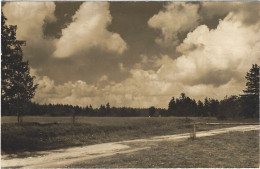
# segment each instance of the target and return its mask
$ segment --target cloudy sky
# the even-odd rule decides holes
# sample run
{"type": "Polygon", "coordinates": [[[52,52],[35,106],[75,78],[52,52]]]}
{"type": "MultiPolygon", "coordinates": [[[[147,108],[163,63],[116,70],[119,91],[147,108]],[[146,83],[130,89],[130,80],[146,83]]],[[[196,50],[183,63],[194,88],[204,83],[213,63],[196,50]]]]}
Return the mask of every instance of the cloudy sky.
{"type": "Polygon", "coordinates": [[[70,104],[84,106],[91,104],[95,107],[109,102],[111,106],[144,107],[154,106],[161,107],[167,107],[168,103],[172,96],[179,97],[180,93],[184,92],[189,96],[197,100],[207,97],[221,99],[227,95],[240,94],[245,87],[245,73],[249,70],[253,63],[259,63],[260,58],[260,2],[206,2],[200,3],[170,2],[9,2],[2,4],[2,10],[7,19],[8,24],[18,26],[17,39],[27,40],[27,46],[23,48],[25,60],[29,60],[32,75],[36,76],[35,82],[39,85],[33,101],[42,104],[55,103],[70,104]]]}

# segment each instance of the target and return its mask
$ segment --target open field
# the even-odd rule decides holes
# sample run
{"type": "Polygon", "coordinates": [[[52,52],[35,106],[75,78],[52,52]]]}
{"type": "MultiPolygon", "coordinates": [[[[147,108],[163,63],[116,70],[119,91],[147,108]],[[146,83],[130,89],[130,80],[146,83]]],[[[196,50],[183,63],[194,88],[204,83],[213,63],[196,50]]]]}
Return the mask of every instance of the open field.
{"type": "MultiPolygon", "coordinates": [[[[46,150],[62,148],[83,145],[88,145],[108,142],[132,139],[145,138],[153,136],[157,136],[190,132],[192,131],[192,124],[195,122],[216,122],[216,118],[195,118],[175,117],[147,118],[147,117],[101,117],[77,117],[75,125],[71,124],[71,117],[40,117],[31,116],[27,117],[24,117],[24,123],[20,125],[15,123],[16,117],[2,117],[2,146],[1,150],[3,154],[17,153],[21,152],[32,151],[46,150]]],[[[202,124],[196,127],[198,131],[204,131],[217,128],[230,127],[230,125],[204,125],[202,124]]]]}
{"type": "MultiPolygon", "coordinates": [[[[242,151],[238,151],[239,156],[241,152],[246,155],[245,157],[238,156],[240,161],[239,165],[232,165],[236,163],[231,163],[230,167],[235,166],[255,166],[253,164],[257,163],[258,152],[256,154],[258,143],[257,133],[259,132],[260,126],[256,125],[241,125],[238,126],[219,129],[215,129],[208,131],[203,131],[197,132],[197,139],[193,141],[190,138],[190,133],[186,133],[170,135],[152,137],[140,139],[128,140],[98,144],[86,146],[80,146],[69,148],[65,148],[48,151],[40,151],[33,153],[24,153],[23,156],[19,155],[2,155],[2,167],[11,167],[18,168],[16,167],[29,168],[48,168],[83,167],[110,167],[110,165],[117,167],[121,167],[122,164],[125,167],[131,167],[138,162],[139,164],[143,164],[143,167],[148,166],[162,166],[162,164],[179,164],[174,166],[176,167],[180,164],[184,163],[183,167],[187,166],[187,159],[192,158],[196,159],[195,165],[202,166],[208,161],[211,161],[208,166],[211,167],[217,166],[210,157],[204,155],[213,150],[217,153],[224,153],[223,156],[225,156],[225,151],[232,151],[228,152],[230,158],[237,157],[236,153],[234,157],[232,155],[234,148],[242,151]],[[210,144],[206,141],[200,141],[201,138],[206,137],[210,137],[217,136],[223,140],[219,140],[220,145],[213,145],[215,140],[210,144]],[[179,145],[175,147],[175,143],[188,141],[189,145],[180,146],[185,150],[178,153],[179,145]],[[239,141],[235,141],[236,144],[230,143],[230,138],[226,137],[222,138],[224,133],[229,133],[231,138],[239,139],[239,141]],[[196,141],[199,143],[203,143],[205,144],[192,147],[192,143],[196,141]],[[127,158],[125,155],[137,156],[138,160],[134,158],[127,158]],[[225,147],[230,145],[234,147],[223,149],[219,146],[225,147]],[[204,153],[202,154],[196,154],[195,157],[193,153],[197,151],[204,153]],[[247,136],[244,133],[248,133],[252,131],[255,132],[247,136]],[[252,155],[248,156],[245,154],[251,151],[252,155]],[[172,156],[177,157],[181,154],[181,158],[172,158],[172,156]],[[242,143],[245,145],[237,146],[237,143],[242,143]],[[150,151],[154,151],[158,154],[151,152],[152,156],[150,157],[150,151]],[[171,143],[166,146],[165,148],[165,143],[171,143]],[[220,152],[216,150],[221,148],[220,152]],[[177,151],[178,155],[173,153],[177,151]],[[148,161],[154,158],[152,162],[148,161]],[[245,140],[246,136],[249,140],[245,140]],[[199,149],[203,147],[203,151],[199,149]]],[[[224,161],[218,161],[222,166],[228,162],[228,159],[222,158],[220,159],[224,161]]],[[[167,167],[171,167],[170,165],[166,165],[167,167]]]]}
{"type": "MultiPolygon", "coordinates": [[[[119,125],[119,126],[124,125],[141,124],[145,121],[150,121],[167,123],[168,122],[173,122],[180,119],[185,119],[185,117],[154,117],[150,118],[146,117],[94,117],[80,116],[76,116],[76,123],[84,123],[96,125],[101,126],[114,125],[112,126],[119,125]]],[[[50,123],[71,123],[73,118],[68,116],[64,117],[60,117],[42,116],[24,116],[23,121],[26,122],[34,122],[43,124],[50,123]]],[[[226,122],[224,123],[231,122],[250,122],[259,123],[259,119],[233,119],[222,121],[218,120],[214,117],[188,117],[194,122],[226,122]]],[[[17,117],[15,116],[2,116],[1,119],[1,123],[17,123],[17,117]]]]}
{"type": "Polygon", "coordinates": [[[193,141],[192,140],[176,141],[163,141],[158,144],[154,144],[152,148],[131,153],[119,154],[103,158],[88,160],[68,166],[71,168],[104,168],[102,167],[111,168],[249,168],[259,168],[259,131],[248,131],[246,132],[234,132],[212,136],[199,138],[193,141]]]}

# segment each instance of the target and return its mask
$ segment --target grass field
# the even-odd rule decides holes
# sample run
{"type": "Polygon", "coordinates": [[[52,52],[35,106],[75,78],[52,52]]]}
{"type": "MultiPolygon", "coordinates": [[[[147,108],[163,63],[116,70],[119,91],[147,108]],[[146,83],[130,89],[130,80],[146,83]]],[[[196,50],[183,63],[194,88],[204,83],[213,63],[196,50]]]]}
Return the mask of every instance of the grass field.
{"type": "Polygon", "coordinates": [[[162,142],[150,149],[149,149],[127,154],[120,154],[104,158],[99,158],[68,166],[70,168],[259,168],[259,131],[250,131],[248,132],[235,132],[224,134],[208,137],[199,138],[193,141],[189,140],[176,142],[162,142]]]}
{"type": "MultiPolygon", "coordinates": [[[[179,119],[185,119],[185,117],[154,117],[150,118],[146,117],[92,117],[80,116],[76,116],[76,122],[79,123],[84,123],[96,125],[100,126],[115,125],[120,125],[139,124],[143,123],[144,119],[146,122],[147,120],[151,121],[160,122],[160,121],[165,122],[172,122],[179,119]]],[[[49,123],[71,123],[72,121],[72,117],[60,117],[40,116],[24,116],[23,120],[25,123],[28,122],[32,122],[44,124],[49,123]]],[[[189,119],[192,119],[194,123],[195,122],[247,122],[259,122],[259,120],[257,119],[236,119],[221,121],[218,120],[214,117],[189,117],[189,119]]],[[[17,117],[15,116],[5,116],[1,117],[1,124],[10,123],[17,123],[17,117]]]]}
{"type": "MultiPolygon", "coordinates": [[[[83,145],[87,145],[107,142],[141,138],[171,134],[183,133],[192,131],[192,124],[195,122],[220,122],[213,118],[203,118],[167,117],[154,118],[142,117],[77,117],[74,125],[71,123],[72,119],[71,117],[50,117],[28,116],[24,116],[24,124],[16,124],[16,117],[2,117],[1,122],[2,134],[2,146],[1,150],[3,154],[16,153],[28,151],[33,151],[46,150],[83,145]]],[[[227,127],[224,125],[218,126],[200,125],[196,127],[198,131],[208,130],[216,128],[227,127]]]]}

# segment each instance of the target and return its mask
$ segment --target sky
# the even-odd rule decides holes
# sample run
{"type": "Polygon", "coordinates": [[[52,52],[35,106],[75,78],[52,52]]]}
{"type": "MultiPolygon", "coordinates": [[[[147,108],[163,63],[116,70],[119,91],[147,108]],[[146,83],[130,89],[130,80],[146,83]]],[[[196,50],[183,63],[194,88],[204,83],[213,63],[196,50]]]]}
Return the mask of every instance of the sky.
{"type": "Polygon", "coordinates": [[[23,49],[24,59],[29,61],[31,73],[35,78],[34,82],[38,85],[35,96],[32,101],[41,104],[69,104],[82,106],[91,105],[97,107],[108,102],[113,106],[139,107],[144,108],[152,106],[166,108],[172,97],[178,98],[183,92],[191,98],[203,101],[205,97],[217,99],[222,99],[226,96],[241,94],[246,84],[245,74],[254,64],[260,62],[260,2],[7,2],[2,5],[2,10],[7,19],[7,25],[17,25],[17,40],[26,40],[26,45],[23,49]]]}

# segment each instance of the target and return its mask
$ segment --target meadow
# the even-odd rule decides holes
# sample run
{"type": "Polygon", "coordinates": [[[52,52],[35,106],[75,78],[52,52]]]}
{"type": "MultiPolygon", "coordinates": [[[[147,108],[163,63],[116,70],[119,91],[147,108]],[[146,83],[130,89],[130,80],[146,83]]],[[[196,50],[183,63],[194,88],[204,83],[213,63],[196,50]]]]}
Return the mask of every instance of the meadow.
{"type": "MultiPolygon", "coordinates": [[[[208,122],[221,122],[214,118],[204,117],[206,118],[192,117],[187,118],[185,117],[108,117],[85,117],[77,116],[74,125],[71,117],[55,117],[33,116],[25,116],[22,124],[16,124],[16,116],[5,116],[1,118],[1,128],[2,144],[1,153],[6,154],[28,152],[32,152],[42,150],[49,150],[75,146],[97,144],[107,142],[150,137],[172,134],[176,134],[188,132],[192,132],[193,124],[199,122],[203,123],[208,122]]],[[[209,125],[201,124],[197,126],[197,131],[202,131],[216,128],[227,127],[224,125],[209,125]]]]}
{"type": "Polygon", "coordinates": [[[164,141],[154,145],[152,148],[136,152],[125,154],[119,154],[109,157],[83,161],[79,163],[76,163],[66,167],[73,168],[130,168],[128,167],[135,168],[259,168],[259,131],[249,131],[247,132],[234,132],[208,137],[204,137],[193,140],[175,141],[177,142],[168,141],[164,141]]]}

